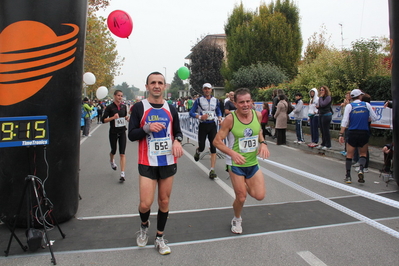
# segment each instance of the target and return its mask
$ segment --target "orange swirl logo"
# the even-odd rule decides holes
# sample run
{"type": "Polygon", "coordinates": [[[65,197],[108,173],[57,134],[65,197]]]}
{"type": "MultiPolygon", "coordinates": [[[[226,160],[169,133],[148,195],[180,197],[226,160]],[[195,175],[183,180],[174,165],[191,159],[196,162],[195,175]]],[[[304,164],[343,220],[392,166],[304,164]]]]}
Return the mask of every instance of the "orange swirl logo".
{"type": "Polygon", "coordinates": [[[0,34],[0,105],[10,105],[18,103],[32,96],[44,87],[50,80],[54,72],[63,68],[71,64],[75,59],[76,44],[78,40],[77,35],[79,31],[79,26],[72,24],[62,24],[73,28],[72,32],[58,37],[51,28],[41,23],[34,21],[20,21],[7,26],[0,34]]]}

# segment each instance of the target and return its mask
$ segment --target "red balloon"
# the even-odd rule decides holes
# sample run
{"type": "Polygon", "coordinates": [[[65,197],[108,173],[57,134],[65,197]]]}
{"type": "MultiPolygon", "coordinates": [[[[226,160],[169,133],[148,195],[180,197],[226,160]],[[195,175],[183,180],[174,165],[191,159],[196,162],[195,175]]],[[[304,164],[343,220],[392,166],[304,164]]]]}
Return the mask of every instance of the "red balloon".
{"type": "Polygon", "coordinates": [[[127,12],[120,10],[116,10],[112,12],[108,16],[107,20],[107,24],[110,31],[117,36],[123,38],[128,38],[130,35],[132,31],[133,27],[133,23],[131,18],[127,12]]]}

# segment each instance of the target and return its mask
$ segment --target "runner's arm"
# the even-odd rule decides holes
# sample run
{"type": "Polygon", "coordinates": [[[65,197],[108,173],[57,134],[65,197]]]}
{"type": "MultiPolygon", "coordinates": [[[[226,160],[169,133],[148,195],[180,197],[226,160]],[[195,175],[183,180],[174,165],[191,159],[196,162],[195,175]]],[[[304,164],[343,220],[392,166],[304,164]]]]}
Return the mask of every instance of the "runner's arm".
{"type": "Polygon", "coordinates": [[[143,115],[144,109],[142,102],[140,102],[133,105],[132,112],[130,117],[128,133],[128,137],[130,141],[134,141],[139,140],[145,137],[146,137],[147,133],[144,130],[140,125],[141,119],[143,115]]]}

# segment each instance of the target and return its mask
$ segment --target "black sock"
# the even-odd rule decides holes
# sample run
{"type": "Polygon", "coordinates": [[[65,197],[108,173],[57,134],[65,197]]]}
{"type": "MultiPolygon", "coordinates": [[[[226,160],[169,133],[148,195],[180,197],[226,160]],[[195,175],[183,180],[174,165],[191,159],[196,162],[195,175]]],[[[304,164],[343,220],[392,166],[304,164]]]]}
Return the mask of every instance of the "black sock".
{"type": "Polygon", "coordinates": [[[159,210],[158,209],[157,224],[157,230],[161,232],[163,232],[167,221],[168,216],[168,212],[163,212],[159,210]]]}
{"type": "Polygon", "coordinates": [[[346,158],[346,165],[345,163],[346,167],[346,176],[349,177],[350,177],[351,168],[352,164],[352,158],[346,158]]]}
{"type": "Polygon", "coordinates": [[[150,210],[149,210],[145,213],[143,213],[139,211],[140,216],[142,223],[141,225],[144,227],[148,227],[148,222],[150,214],[150,210]],[[144,223],[146,224],[143,224],[144,223]]]}

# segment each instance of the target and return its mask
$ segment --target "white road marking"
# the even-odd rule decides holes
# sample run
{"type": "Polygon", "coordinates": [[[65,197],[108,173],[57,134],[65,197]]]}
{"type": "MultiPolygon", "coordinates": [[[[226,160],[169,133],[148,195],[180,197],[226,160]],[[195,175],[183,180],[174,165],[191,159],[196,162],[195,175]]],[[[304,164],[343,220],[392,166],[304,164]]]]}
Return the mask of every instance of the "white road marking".
{"type": "MultiPolygon", "coordinates": [[[[91,134],[95,132],[101,125],[102,124],[98,124],[94,129],[90,131],[91,134]]],[[[87,137],[83,137],[80,141],[80,145],[81,145],[89,138],[87,137]]]]}
{"type": "Polygon", "coordinates": [[[352,193],[361,196],[392,207],[399,209],[399,202],[394,200],[389,199],[363,190],[352,187],[342,183],[339,183],[335,181],[315,175],[289,166],[268,160],[268,159],[264,160],[258,157],[262,161],[277,167],[280,169],[283,169],[293,173],[310,179],[325,184],[329,185],[338,189],[352,193]]]}
{"type": "MultiPolygon", "coordinates": [[[[361,224],[362,222],[359,221],[355,222],[351,222],[339,224],[316,226],[304,228],[290,229],[259,233],[252,234],[236,235],[225,237],[216,238],[199,240],[173,243],[168,243],[169,246],[180,246],[194,244],[213,243],[211,242],[228,241],[243,238],[248,238],[286,233],[297,232],[301,232],[311,230],[316,230],[344,226],[361,224]]],[[[65,251],[54,252],[55,255],[60,254],[72,254],[87,253],[107,252],[124,251],[154,248],[154,245],[148,245],[145,247],[141,247],[135,246],[114,248],[94,249],[81,250],[65,251]]],[[[44,256],[48,256],[48,253],[31,253],[29,254],[18,255],[12,256],[13,255],[6,257],[0,256],[0,261],[3,260],[12,258],[33,257],[44,256]]],[[[399,217],[392,217],[388,218],[375,219],[378,221],[390,220],[395,219],[399,219],[399,217]]]]}
{"type": "MultiPolygon", "coordinates": [[[[320,195],[293,182],[285,178],[281,177],[281,176],[262,167],[260,167],[263,173],[276,180],[307,195],[318,200],[323,203],[340,211],[371,226],[394,237],[399,239],[399,232],[392,229],[371,219],[352,210],[343,206],[320,195]]],[[[373,196],[380,197],[376,195],[372,194],[373,196]]],[[[398,204],[399,202],[392,201],[398,204]]]]}
{"type": "MultiPolygon", "coordinates": [[[[235,199],[235,195],[234,190],[219,178],[218,177],[213,180],[222,188],[222,189],[228,193],[231,197],[235,199]]],[[[183,149],[184,154],[195,164],[203,171],[208,175],[209,171],[202,163],[198,162],[196,162],[191,154],[187,151],[183,149]]]]}
{"type": "Polygon", "coordinates": [[[313,266],[327,266],[327,264],[326,264],[318,258],[312,253],[309,251],[301,251],[296,253],[310,265],[313,266]]]}

